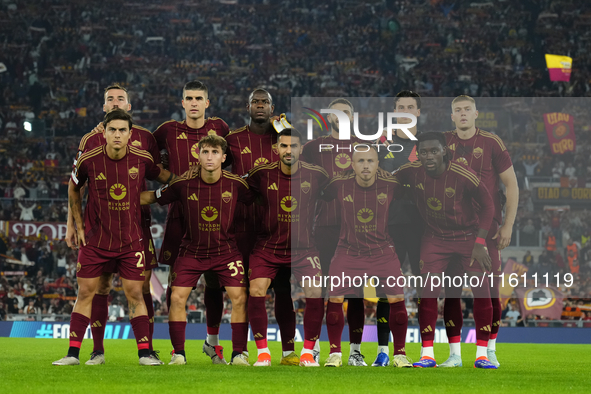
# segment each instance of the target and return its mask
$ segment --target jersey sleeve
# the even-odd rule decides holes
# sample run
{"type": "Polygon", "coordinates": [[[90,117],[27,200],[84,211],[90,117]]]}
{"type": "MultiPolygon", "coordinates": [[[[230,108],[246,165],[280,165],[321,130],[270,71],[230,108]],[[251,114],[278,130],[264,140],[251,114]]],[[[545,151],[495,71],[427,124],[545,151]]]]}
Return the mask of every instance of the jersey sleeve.
{"type": "Polygon", "coordinates": [[[246,179],[249,189],[254,193],[258,195],[260,192],[260,171],[259,169],[255,167],[249,171],[246,177],[246,179]]]}
{"type": "Polygon", "coordinates": [[[165,123],[161,125],[154,131],[153,136],[156,142],[158,150],[161,152],[163,150],[167,150],[166,135],[167,134],[166,127],[166,123],[165,123]]]}
{"type": "Polygon", "coordinates": [[[338,187],[340,183],[337,178],[333,178],[327,183],[325,187],[321,193],[320,198],[325,201],[331,201],[337,198],[338,192],[338,187]]]}
{"type": "Polygon", "coordinates": [[[221,124],[221,136],[225,138],[230,132],[229,126],[228,125],[224,120],[220,119],[219,120],[221,124]]]}
{"type": "Polygon", "coordinates": [[[154,180],[156,179],[160,176],[161,170],[162,172],[161,168],[156,165],[154,161],[147,159],[145,161],[145,176],[147,179],[154,180]]]}
{"type": "Polygon", "coordinates": [[[466,182],[469,191],[480,208],[478,212],[479,228],[489,231],[491,227],[493,218],[495,213],[494,201],[489,191],[483,182],[477,179],[477,184],[467,179],[466,182]]]}
{"type": "Polygon", "coordinates": [[[172,185],[164,185],[155,191],[156,200],[159,205],[166,205],[178,200],[179,200],[180,196],[180,191],[182,187],[183,181],[173,183],[172,185]]]}
{"type": "Polygon", "coordinates": [[[504,172],[512,166],[512,163],[510,155],[503,142],[499,137],[495,136],[495,138],[490,142],[493,146],[492,153],[492,158],[493,166],[497,174],[500,174],[504,172]]]}
{"type": "Polygon", "coordinates": [[[302,153],[301,156],[301,160],[305,162],[314,164],[315,163],[314,158],[314,150],[315,140],[311,140],[306,143],[303,147],[302,153]]]}
{"type": "Polygon", "coordinates": [[[245,205],[249,205],[253,203],[255,200],[257,196],[250,188],[247,184],[240,182],[240,184],[238,187],[238,201],[244,203],[245,205]]]}
{"type": "Polygon", "coordinates": [[[72,172],[71,177],[72,182],[79,188],[83,186],[88,179],[88,171],[87,166],[85,162],[79,158],[72,172]]]}
{"type": "Polygon", "coordinates": [[[146,150],[151,154],[155,164],[159,164],[161,163],[161,159],[160,150],[158,146],[158,144],[153,134],[148,132],[146,135],[147,145],[148,145],[146,150]]]}

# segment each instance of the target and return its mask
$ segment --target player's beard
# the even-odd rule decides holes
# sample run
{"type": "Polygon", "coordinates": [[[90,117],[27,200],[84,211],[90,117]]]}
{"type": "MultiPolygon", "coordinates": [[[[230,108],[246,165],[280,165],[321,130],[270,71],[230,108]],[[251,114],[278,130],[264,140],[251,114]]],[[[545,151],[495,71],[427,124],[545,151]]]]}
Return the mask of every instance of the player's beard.
{"type": "Polygon", "coordinates": [[[269,118],[271,117],[262,118],[258,118],[254,117],[251,116],[252,121],[257,124],[261,124],[261,125],[269,122],[269,118]]]}

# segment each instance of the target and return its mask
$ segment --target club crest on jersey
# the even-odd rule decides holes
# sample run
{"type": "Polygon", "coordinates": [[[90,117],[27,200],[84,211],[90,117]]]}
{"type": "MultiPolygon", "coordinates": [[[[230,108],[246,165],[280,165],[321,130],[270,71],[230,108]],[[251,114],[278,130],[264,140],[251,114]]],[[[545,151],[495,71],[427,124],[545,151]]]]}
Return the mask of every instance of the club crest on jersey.
{"type": "Polygon", "coordinates": [[[357,213],[357,219],[362,223],[367,223],[374,219],[374,214],[372,210],[368,208],[361,208],[357,213]]]}
{"type": "Polygon", "coordinates": [[[232,197],[232,193],[228,191],[227,191],[223,193],[222,194],[222,199],[224,203],[229,203],[231,201],[232,197]]]}
{"type": "Polygon", "coordinates": [[[137,147],[141,149],[142,145],[141,141],[135,140],[136,141],[132,141],[131,145],[135,147],[137,147]]]}
{"type": "Polygon", "coordinates": [[[432,197],[427,200],[427,204],[429,208],[435,211],[437,211],[441,210],[442,206],[442,204],[437,198],[433,197],[432,197]]]}
{"type": "Polygon", "coordinates": [[[473,154],[476,159],[478,159],[482,156],[483,152],[483,149],[479,147],[473,150],[473,154]]]}
{"type": "Polygon", "coordinates": [[[254,163],[255,168],[256,166],[269,163],[269,160],[263,157],[259,157],[254,163]]]}
{"type": "Polygon", "coordinates": [[[126,187],[122,184],[117,183],[112,185],[109,191],[110,196],[115,200],[119,200],[123,199],[126,195],[126,187]]]}
{"type": "Polygon", "coordinates": [[[276,143],[272,145],[272,150],[275,155],[279,155],[277,145],[277,143],[276,143]]]}
{"type": "Polygon", "coordinates": [[[177,273],[175,272],[173,272],[171,276],[171,283],[174,282],[177,276],[177,273]]]}
{"type": "Polygon", "coordinates": [[[201,210],[201,216],[205,221],[210,222],[218,218],[218,212],[216,208],[211,206],[207,206],[201,210]]]}
{"type": "Polygon", "coordinates": [[[312,185],[308,182],[306,181],[302,183],[301,184],[301,189],[305,194],[309,193],[311,186],[312,185]]]}
{"type": "Polygon", "coordinates": [[[422,260],[419,261],[419,266],[420,270],[422,270],[424,266],[424,261],[422,260]]]}
{"type": "Polygon", "coordinates": [[[80,272],[81,268],[81,264],[82,263],[78,262],[77,261],[76,272],[80,272]]]}
{"type": "Polygon", "coordinates": [[[216,131],[212,129],[208,131],[208,135],[217,135],[216,131]]]}
{"type": "Polygon", "coordinates": [[[165,260],[169,260],[171,256],[171,252],[167,250],[164,253],[164,258],[165,260]]]}
{"type": "Polygon", "coordinates": [[[345,169],[348,168],[351,164],[351,160],[350,156],[344,153],[340,153],[342,154],[338,154],[335,158],[335,165],[341,169],[345,169]]]}
{"type": "Polygon", "coordinates": [[[198,143],[195,143],[191,148],[191,154],[195,159],[199,159],[199,152],[198,143]]]}
{"type": "Polygon", "coordinates": [[[137,179],[139,173],[139,169],[137,167],[133,167],[129,169],[129,173],[130,177],[134,180],[137,179]]]}
{"type": "Polygon", "coordinates": [[[454,189],[450,187],[445,189],[445,193],[448,198],[452,198],[455,194],[455,189],[454,189]]]}
{"type": "Polygon", "coordinates": [[[379,193],[381,194],[378,194],[377,199],[380,204],[383,205],[387,202],[387,194],[383,193],[379,193]]]}
{"type": "Polygon", "coordinates": [[[290,196],[286,196],[281,200],[280,205],[283,210],[287,212],[291,212],[296,209],[298,204],[296,199],[294,197],[290,196]]]}
{"type": "Polygon", "coordinates": [[[466,165],[468,165],[468,161],[463,157],[459,157],[456,161],[459,163],[466,165]]]}

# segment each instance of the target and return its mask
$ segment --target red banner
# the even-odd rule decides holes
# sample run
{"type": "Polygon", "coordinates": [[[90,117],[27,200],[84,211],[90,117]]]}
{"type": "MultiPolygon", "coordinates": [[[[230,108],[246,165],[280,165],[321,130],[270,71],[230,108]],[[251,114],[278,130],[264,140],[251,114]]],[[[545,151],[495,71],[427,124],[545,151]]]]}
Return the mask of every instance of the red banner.
{"type": "Polygon", "coordinates": [[[575,118],[571,115],[563,113],[555,113],[547,113],[543,115],[546,130],[551,150],[553,154],[563,154],[567,152],[574,152],[576,147],[576,141],[573,123],[575,118]]]}
{"type": "Polygon", "coordinates": [[[506,308],[507,304],[513,293],[514,286],[511,286],[511,283],[515,283],[515,280],[509,280],[512,278],[517,278],[519,283],[522,274],[528,271],[528,267],[517,262],[513,259],[508,259],[503,271],[504,272],[503,279],[504,279],[499,290],[500,294],[501,302],[503,309],[506,308]]]}
{"type": "Polygon", "coordinates": [[[49,240],[54,240],[65,239],[66,231],[66,223],[50,222],[51,223],[24,221],[0,221],[0,227],[9,238],[13,239],[19,236],[19,235],[27,237],[38,237],[42,231],[49,240]]]}
{"type": "Polygon", "coordinates": [[[549,319],[558,320],[561,318],[563,307],[563,295],[556,287],[549,287],[545,288],[516,288],[515,292],[519,300],[522,317],[526,318],[530,315],[537,315],[549,319]]]}

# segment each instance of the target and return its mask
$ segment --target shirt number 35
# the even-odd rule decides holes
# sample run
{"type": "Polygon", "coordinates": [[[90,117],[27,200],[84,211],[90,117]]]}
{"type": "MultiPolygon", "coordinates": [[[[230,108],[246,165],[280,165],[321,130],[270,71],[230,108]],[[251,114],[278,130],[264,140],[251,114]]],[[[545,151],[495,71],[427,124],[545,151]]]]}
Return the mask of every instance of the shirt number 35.
{"type": "Polygon", "coordinates": [[[241,260],[236,260],[238,261],[228,263],[227,265],[229,269],[229,270],[233,271],[231,275],[233,277],[239,274],[240,272],[240,275],[244,275],[244,268],[241,260]]]}

